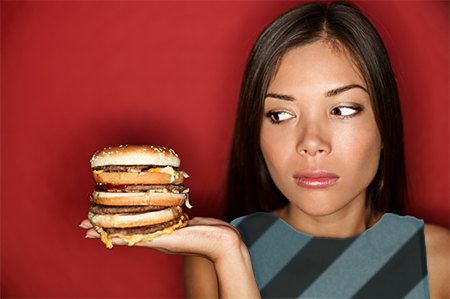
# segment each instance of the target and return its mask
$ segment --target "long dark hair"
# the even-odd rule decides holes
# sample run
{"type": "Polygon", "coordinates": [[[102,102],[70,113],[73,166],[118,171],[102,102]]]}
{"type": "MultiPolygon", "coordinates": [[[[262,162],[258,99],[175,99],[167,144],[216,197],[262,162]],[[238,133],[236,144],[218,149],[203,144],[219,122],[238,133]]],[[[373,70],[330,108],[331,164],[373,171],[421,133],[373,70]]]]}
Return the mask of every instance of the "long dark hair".
{"type": "Polygon", "coordinates": [[[367,218],[375,211],[390,212],[403,215],[407,189],[404,152],[402,114],[396,81],[388,54],[381,38],[369,20],[358,8],[347,2],[333,2],[328,5],[317,1],[300,5],[286,12],[274,20],[261,34],[254,45],[248,58],[242,82],[228,167],[227,196],[227,206],[224,218],[229,221],[237,217],[260,211],[268,212],[286,205],[288,201],[273,183],[260,150],[260,130],[263,117],[264,98],[280,58],[290,49],[322,40],[328,41],[349,51],[366,82],[383,146],[378,171],[367,189],[367,218]]]}

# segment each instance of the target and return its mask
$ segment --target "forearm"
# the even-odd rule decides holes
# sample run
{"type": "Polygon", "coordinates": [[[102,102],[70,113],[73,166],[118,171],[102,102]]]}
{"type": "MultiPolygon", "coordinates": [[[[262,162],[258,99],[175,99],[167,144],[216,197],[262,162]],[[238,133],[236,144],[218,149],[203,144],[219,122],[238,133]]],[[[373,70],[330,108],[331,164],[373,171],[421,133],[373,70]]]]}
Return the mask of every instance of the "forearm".
{"type": "Polygon", "coordinates": [[[245,245],[241,244],[238,249],[217,260],[214,264],[218,279],[219,294],[219,298],[261,298],[255,279],[251,262],[250,255],[245,245]]]}

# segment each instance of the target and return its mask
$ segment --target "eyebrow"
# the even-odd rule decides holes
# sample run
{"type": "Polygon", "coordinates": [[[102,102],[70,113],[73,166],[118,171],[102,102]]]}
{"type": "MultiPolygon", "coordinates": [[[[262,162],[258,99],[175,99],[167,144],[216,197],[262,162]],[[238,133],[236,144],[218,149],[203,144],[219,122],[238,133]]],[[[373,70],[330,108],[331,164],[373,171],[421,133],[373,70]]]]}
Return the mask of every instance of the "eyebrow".
{"type": "MultiPolygon", "coordinates": [[[[368,92],[365,88],[360,85],[356,84],[352,84],[348,85],[327,91],[325,94],[326,97],[332,97],[340,94],[344,92],[352,89],[357,88],[361,89],[368,93],[368,92]]],[[[295,101],[295,98],[289,95],[278,94],[272,93],[270,93],[265,96],[265,98],[269,97],[288,101],[295,101]]]]}
{"type": "Polygon", "coordinates": [[[295,101],[295,98],[291,96],[287,95],[285,95],[269,93],[269,94],[266,95],[265,98],[269,97],[283,100],[290,101],[295,101]]]}
{"type": "Polygon", "coordinates": [[[326,92],[325,96],[328,97],[332,97],[342,93],[351,89],[358,88],[363,90],[368,93],[368,92],[365,88],[360,85],[356,84],[352,84],[350,85],[349,85],[334,89],[327,92],[326,92]]]}

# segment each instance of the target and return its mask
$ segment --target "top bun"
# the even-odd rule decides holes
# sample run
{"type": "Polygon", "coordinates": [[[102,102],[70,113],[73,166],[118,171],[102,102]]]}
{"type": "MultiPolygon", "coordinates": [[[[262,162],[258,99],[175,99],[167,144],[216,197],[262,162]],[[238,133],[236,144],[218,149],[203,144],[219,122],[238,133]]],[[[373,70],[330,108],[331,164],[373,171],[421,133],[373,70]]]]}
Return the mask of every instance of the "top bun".
{"type": "Polygon", "coordinates": [[[162,146],[140,145],[121,145],[103,149],[95,153],[90,162],[92,167],[111,165],[154,165],[180,167],[180,159],[176,153],[171,149],[162,146]]]}

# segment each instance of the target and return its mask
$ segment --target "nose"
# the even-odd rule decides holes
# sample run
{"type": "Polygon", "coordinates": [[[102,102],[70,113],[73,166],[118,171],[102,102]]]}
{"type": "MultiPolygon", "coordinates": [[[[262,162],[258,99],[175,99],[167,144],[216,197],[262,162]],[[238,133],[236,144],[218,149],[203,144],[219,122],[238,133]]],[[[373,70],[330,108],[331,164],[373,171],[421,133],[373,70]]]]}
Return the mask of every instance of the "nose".
{"type": "Polygon", "coordinates": [[[305,156],[309,156],[324,155],[330,153],[331,151],[330,132],[327,130],[325,121],[315,121],[301,124],[299,130],[299,137],[297,145],[297,151],[299,155],[305,156]]]}

